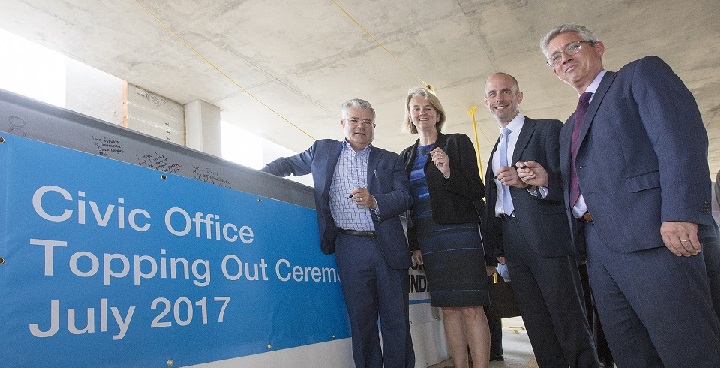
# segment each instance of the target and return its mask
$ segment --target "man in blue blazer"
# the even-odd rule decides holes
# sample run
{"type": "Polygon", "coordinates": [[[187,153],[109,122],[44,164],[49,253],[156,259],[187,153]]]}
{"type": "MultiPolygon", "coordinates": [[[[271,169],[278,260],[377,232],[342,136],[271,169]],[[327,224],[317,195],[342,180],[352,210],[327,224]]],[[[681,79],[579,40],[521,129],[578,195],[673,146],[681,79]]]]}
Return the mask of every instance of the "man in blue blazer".
{"type": "Polygon", "coordinates": [[[494,249],[502,264],[506,260],[514,291],[539,367],[599,367],[581,300],[580,281],[561,194],[543,197],[533,188],[518,178],[516,166],[522,166],[524,161],[531,160],[542,164],[552,176],[560,177],[558,139],[562,123],[558,120],[535,120],[521,115],[518,109],[523,97],[516,79],[507,73],[496,73],[489,77],[485,86],[485,103],[497,121],[502,133],[491,154],[486,173],[487,196],[486,225],[484,242],[487,249],[494,249]]]}
{"type": "Polygon", "coordinates": [[[351,327],[353,354],[356,367],[389,367],[410,368],[416,366],[409,326],[409,293],[408,270],[411,265],[411,257],[400,218],[410,206],[412,201],[403,163],[397,154],[372,146],[375,124],[375,111],[368,102],[360,99],[352,99],[342,105],[340,123],[346,136],[344,141],[326,139],[317,141],[307,150],[297,155],[276,160],[265,166],[262,171],[280,176],[313,174],[315,201],[322,251],[326,254],[335,254],[351,327]],[[383,340],[382,350],[378,331],[378,317],[383,340]]]}
{"type": "Polygon", "coordinates": [[[697,105],[691,93],[667,64],[657,57],[646,57],[630,63],[616,72],[604,71],[601,60],[606,47],[585,26],[562,25],[549,32],[541,42],[542,49],[555,74],[580,94],[579,107],[562,128],[560,140],[561,183],[548,180],[541,166],[531,162],[519,173],[525,182],[546,186],[549,192],[562,190],[570,221],[577,227],[576,244],[586,244],[589,279],[602,324],[615,361],[622,367],[720,367],[720,327],[712,305],[706,267],[701,250],[704,242],[716,239],[717,233],[710,212],[710,183],[707,156],[708,140],[697,105]]]}

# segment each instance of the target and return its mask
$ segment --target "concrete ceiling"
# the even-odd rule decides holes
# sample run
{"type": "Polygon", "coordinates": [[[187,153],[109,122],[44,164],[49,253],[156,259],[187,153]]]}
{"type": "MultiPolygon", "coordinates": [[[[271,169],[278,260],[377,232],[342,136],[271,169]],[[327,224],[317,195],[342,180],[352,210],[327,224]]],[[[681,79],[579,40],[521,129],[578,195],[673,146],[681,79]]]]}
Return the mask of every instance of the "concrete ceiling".
{"type": "Polygon", "coordinates": [[[665,59],[690,88],[698,102],[710,140],[709,161],[713,178],[720,168],[720,11],[717,0],[680,1],[664,0],[546,1],[510,0],[366,0],[218,0],[214,1],[162,0],[3,0],[0,4],[0,27],[182,104],[199,99],[221,107],[223,119],[296,151],[307,149],[314,138],[342,138],[339,122],[339,104],[354,96],[369,100],[377,110],[376,146],[399,151],[414,142],[415,137],[400,131],[407,90],[427,83],[434,87],[449,116],[444,132],[462,132],[474,137],[470,110],[476,105],[480,154],[485,162],[499,131],[483,103],[483,87],[487,75],[501,70],[516,76],[525,95],[520,112],[532,117],[566,119],[574,109],[576,94],[546,67],[538,46],[541,35],[557,24],[571,22],[587,25],[606,43],[605,67],[613,71],[643,55],[657,55],[665,59]]]}

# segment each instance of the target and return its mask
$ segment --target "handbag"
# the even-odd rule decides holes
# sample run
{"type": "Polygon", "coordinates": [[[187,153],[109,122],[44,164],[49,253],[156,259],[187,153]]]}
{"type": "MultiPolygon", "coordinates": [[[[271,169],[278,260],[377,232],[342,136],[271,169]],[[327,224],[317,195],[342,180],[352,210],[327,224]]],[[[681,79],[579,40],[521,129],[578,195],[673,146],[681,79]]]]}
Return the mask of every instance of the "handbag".
{"type": "Polygon", "coordinates": [[[492,280],[488,285],[490,300],[490,304],[486,309],[487,318],[489,319],[510,318],[520,316],[521,313],[516,301],[512,287],[512,283],[508,281],[504,282],[498,280],[498,273],[493,273],[492,280]]]}

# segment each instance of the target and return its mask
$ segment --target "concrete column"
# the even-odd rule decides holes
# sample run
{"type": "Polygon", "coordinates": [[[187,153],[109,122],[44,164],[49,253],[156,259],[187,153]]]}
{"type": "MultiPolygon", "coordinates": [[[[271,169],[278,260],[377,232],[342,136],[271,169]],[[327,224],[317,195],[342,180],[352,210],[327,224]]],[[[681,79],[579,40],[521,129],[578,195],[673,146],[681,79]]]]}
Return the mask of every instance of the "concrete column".
{"type": "Polygon", "coordinates": [[[221,157],[221,129],[220,110],[219,108],[204,101],[196,100],[184,105],[185,115],[185,138],[187,147],[219,157],[221,157]]]}

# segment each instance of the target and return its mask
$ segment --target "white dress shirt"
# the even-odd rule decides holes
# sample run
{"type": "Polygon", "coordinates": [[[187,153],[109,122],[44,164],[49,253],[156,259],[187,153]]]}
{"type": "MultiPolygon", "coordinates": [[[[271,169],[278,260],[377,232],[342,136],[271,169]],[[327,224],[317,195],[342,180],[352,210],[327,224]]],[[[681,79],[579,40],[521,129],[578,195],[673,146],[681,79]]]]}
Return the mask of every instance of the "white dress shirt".
{"type": "MultiPolygon", "coordinates": [[[[510,166],[515,164],[512,160],[515,147],[520,133],[524,124],[525,116],[521,114],[519,114],[506,126],[511,132],[508,137],[507,157],[507,161],[510,166]]],[[[495,215],[497,216],[504,213],[503,206],[503,194],[502,196],[503,184],[498,179],[494,179],[496,185],[497,195],[497,200],[495,206],[495,215]]],[[[500,154],[499,149],[494,152],[492,162],[492,168],[494,174],[500,169],[500,154]]],[[[511,202],[509,208],[514,208],[511,202]]],[[[500,132],[503,127],[499,127],[500,132]]]]}

